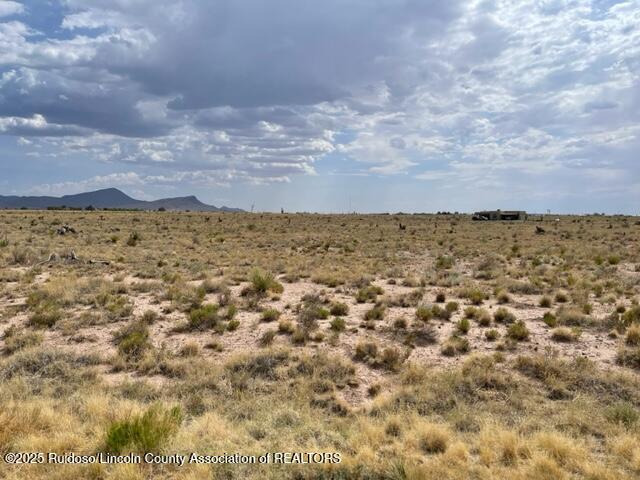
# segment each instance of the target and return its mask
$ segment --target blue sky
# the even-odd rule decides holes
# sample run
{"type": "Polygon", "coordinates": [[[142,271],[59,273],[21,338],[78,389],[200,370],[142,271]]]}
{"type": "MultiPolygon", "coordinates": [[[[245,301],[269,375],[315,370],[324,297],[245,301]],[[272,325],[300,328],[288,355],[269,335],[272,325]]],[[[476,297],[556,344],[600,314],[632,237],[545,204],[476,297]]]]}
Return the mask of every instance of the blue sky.
{"type": "Polygon", "coordinates": [[[640,213],[640,2],[593,0],[448,1],[430,0],[326,0],[318,3],[295,0],[44,0],[40,1],[0,1],[0,193],[58,195],[114,186],[142,199],[195,194],[208,203],[269,210],[341,212],[472,210],[488,208],[522,208],[530,211],[640,213]]]}

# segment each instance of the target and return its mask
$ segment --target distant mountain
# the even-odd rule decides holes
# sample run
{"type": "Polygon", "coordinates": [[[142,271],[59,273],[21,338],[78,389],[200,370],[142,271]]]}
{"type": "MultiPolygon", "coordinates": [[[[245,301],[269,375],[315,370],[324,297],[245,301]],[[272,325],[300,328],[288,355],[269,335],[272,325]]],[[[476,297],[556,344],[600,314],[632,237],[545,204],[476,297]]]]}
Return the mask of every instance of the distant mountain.
{"type": "Polygon", "coordinates": [[[158,209],[185,211],[185,210],[211,212],[243,212],[244,210],[225,206],[217,207],[203,203],[194,196],[169,198],[152,201],[144,201],[135,199],[115,188],[110,188],[95,191],[59,197],[41,196],[0,196],[0,209],[46,209],[50,207],[59,208],[63,206],[73,208],[85,208],[91,206],[101,209],[111,208],[119,209],[159,210],[158,209]]]}

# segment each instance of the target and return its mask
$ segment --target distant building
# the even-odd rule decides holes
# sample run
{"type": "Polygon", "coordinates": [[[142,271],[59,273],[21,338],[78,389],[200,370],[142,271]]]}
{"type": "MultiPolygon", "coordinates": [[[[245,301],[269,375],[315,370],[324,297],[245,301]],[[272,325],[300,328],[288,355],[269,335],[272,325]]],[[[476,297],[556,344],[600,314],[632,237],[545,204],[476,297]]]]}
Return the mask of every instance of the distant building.
{"type": "Polygon", "coordinates": [[[524,211],[505,211],[497,210],[495,211],[483,211],[475,212],[472,218],[477,221],[508,221],[527,220],[527,213],[524,211]]]}

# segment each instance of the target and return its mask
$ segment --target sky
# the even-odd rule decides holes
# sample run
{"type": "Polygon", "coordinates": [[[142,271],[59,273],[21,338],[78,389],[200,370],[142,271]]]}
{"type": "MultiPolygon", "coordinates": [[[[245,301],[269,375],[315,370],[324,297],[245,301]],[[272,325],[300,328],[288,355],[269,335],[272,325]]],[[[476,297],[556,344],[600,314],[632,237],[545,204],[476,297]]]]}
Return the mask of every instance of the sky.
{"type": "Polygon", "coordinates": [[[207,203],[264,211],[367,212],[471,211],[500,208],[540,212],[640,214],[640,0],[320,0],[60,0],[0,1],[0,194],[63,195],[114,186],[141,200],[194,194],[207,203]]]}

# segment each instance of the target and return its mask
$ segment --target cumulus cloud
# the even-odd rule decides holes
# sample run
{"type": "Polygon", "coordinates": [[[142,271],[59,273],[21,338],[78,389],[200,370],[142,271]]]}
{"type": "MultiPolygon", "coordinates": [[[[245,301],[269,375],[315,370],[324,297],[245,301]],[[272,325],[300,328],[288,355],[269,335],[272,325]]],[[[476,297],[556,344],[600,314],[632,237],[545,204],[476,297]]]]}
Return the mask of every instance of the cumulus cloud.
{"type": "Polygon", "coordinates": [[[351,165],[350,174],[403,175],[430,183],[499,185],[515,172],[541,179],[575,172],[607,186],[611,181],[639,181],[633,152],[637,152],[640,117],[640,8],[635,1],[591,0],[460,1],[417,0],[300,2],[295,0],[171,0],[108,2],[101,0],[66,0],[54,4],[58,20],[49,25],[34,21],[33,6],[24,7],[16,2],[0,2],[0,110],[0,133],[18,138],[20,148],[34,156],[83,154],[96,161],[136,170],[151,166],[165,169],[165,182],[263,183],[287,181],[298,175],[317,175],[319,163],[328,153],[351,165]]]}
{"type": "Polygon", "coordinates": [[[14,1],[7,0],[0,2],[0,18],[9,16],[17,14],[23,12],[23,8],[22,4],[14,1]]]}

